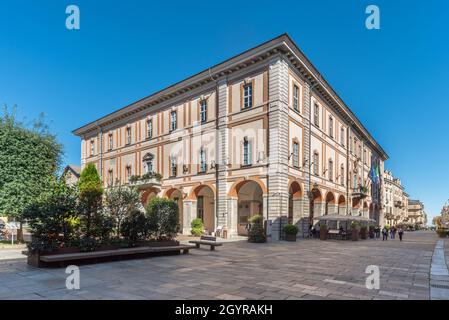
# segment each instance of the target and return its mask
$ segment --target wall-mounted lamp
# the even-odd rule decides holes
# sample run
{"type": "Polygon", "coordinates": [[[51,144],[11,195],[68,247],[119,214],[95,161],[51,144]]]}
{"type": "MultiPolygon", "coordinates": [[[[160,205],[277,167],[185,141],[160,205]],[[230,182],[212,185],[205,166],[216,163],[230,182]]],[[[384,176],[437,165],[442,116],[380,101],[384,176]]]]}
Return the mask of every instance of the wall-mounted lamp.
{"type": "Polygon", "coordinates": [[[294,154],[292,151],[288,157],[288,159],[289,161],[294,154]]]}
{"type": "Polygon", "coordinates": [[[188,172],[189,170],[187,165],[183,165],[183,174],[189,173],[188,172]]]}
{"type": "Polygon", "coordinates": [[[213,160],[212,159],[210,166],[211,169],[215,169],[217,166],[215,161],[213,160]]]}

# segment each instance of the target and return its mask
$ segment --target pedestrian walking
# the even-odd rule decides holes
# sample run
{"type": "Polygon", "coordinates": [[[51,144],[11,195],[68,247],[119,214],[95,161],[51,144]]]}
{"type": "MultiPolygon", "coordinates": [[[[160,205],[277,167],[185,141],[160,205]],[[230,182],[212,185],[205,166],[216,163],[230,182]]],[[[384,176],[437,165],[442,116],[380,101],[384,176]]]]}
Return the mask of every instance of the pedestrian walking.
{"type": "Polygon", "coordinates": [[[396,227],[394,226],[392,226],[390,232],[390,237],[391,239],[395,239],[396,229],[396,227]]]}
{"type": "Polygon", "coordinates": [[[403,232],[404,232],[401,226],[400,228],[399,226],[398,233],[400,241],[402,241],[403,236],[403,232]]]}
{"type": "Polygon", "coordinates": [[[380,226],[377,226],[375,230],[376,235],[376,239],[379,239],[380,237],[381,229],[380,231],[380,226]]]}
{"type": "Polygon", "coordinates": [[[386,227],[384,226],[383,230],[382,228],[383,241],[388,240],[388,231],[386,227]]]}

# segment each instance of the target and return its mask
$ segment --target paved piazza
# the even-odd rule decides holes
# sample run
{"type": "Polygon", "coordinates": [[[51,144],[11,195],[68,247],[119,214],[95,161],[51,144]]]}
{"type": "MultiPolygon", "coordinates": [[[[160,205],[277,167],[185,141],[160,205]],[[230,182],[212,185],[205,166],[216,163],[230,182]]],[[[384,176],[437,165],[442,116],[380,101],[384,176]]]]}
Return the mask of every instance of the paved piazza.
{"type": "MultiPolygon", "coordinates": [[[[438,273],[445,268],[444,257],[448,258],[449,240],[439,241],[434,231],[406,232],[402,243],[397,240],[330,241],[302,240],[295,243],[283,242],[264,244],[251,244],[243,241],[228,243],[212,252],[207,249],[194,250],[188,255],[149,258],[81,266],[81,289],[69,291],[65,287],[65,269],[37,269],[27,265],[25,259],[0,260],[0,299],[430,299],[431,265],[437,241],[439,245],[438,273]],[[377,265],[380,269],[380,289],[368,290],[365,286],[366,276],[365,270],[368,265],[377,265]]],[[[445,298],[446,290],[440,283],[438,298],[445,298]]],[[[440,277],[431,281],[446,281],[440,277]]]]}

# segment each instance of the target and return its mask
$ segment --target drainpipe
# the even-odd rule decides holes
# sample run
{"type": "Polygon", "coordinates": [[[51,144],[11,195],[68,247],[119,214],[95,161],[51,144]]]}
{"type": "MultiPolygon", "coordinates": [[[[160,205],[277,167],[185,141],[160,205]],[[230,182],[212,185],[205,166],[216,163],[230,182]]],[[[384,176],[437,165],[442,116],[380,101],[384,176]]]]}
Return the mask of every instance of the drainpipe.
{"type": "MultiPolygon", "coordinates": [[[[219,152],[219,148],[218,135],[216,135],[215,142],[216,157],[215,162],[215,179],[216,183],[215,198],[215,210],[214,233],[217,229],[218,225],[219,213],[219,168],[220,164],[218,160],[220,157],[219,152]]],[[[219,120],[219,86],[218,79],[214,79],[209,68],[209,76],[211,80],[215,82],[216,86],[215,111],[215,121],[216,123],[215,128],[215,132],[219,134],[218,130],[219,120]]]]}
{"type": "Polygon", "coordinates": [[[103,131],[102,127],[98,125],[98,122],[96,122],[98,129],[99,127],[100,135],[100,171],[100,178],[103,182],[103,131]]]}
{"type": "MultiPolygon", "coordinates": [[[[312,125],[313,108],[312,103],[313,89],[318,85],[317,81],[314,85],[310,85],[309,102],[309,162],[306,164],[309,166],[308,171],[308,176],[309,194],[310,198],[312,196],[311,181],[311,164],[313,159],[311,159],[312,155],[311,137],[312,133],[311,131],[312,129],[312,125]]],[[[311,208],[311,200],[309,197],[309,211],[314,209],[315,208],[311,208]]],[[[319,75],[318,81],[321,81],[321,75],[319,75]]],[[[312,221],[309,220],[309,224],[310,222],[313,226],[313,218],[312,221]]],[[[309,213],[309,218],[310,220],[310,211],[309,213]]]]}

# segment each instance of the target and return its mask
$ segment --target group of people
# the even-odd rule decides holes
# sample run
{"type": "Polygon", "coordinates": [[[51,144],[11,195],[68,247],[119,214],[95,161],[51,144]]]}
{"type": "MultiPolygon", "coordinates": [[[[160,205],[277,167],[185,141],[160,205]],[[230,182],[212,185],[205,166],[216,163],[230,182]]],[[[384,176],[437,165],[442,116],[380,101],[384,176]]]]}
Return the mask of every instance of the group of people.
{"type": "Polygon", "coordinates": [[[396,239],[396,233],[398,234],[400,242],[401,240],[402,242],[404,231],[403,229],[400,225],[398,228],[394,226],[390,227],[384,226],[382,229],[382,235],[383,241],[388,240],[388,237],[393,240],[396,239]]]}

